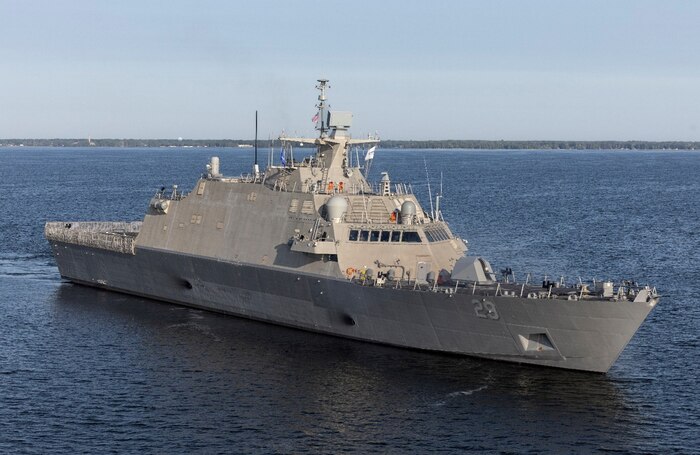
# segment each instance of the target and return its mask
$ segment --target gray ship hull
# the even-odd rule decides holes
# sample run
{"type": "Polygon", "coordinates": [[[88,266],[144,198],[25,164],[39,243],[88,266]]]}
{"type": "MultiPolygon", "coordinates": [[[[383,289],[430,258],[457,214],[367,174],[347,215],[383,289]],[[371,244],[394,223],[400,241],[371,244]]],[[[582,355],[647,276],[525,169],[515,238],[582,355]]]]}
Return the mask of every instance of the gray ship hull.
{"type": "Polygon", "coordinates": [[[582,302],[552,299],[528,299],[511,296],[487,296],[363,286],[345,280],[305,274],[258,265],[250,265],[148,248],[137,248],[134,255],[70,243],[51,241],[61,276],[73,282],[321,333],[390,345],[515,362],[605,373],[614,362],[652,309],[654,304],[606,300],[582,302]]]}

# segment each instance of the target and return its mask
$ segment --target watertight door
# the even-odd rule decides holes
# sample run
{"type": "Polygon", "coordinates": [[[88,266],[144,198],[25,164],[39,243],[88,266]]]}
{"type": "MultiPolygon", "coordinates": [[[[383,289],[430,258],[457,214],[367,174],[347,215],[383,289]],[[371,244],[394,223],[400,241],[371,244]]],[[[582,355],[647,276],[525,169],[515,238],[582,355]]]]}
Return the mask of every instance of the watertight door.
{"type": "Polygon", "coordinates": [[[417,262],[416,275],[416,279],[419,283],[423,282],[427,282],[427,275],[431,270],[432,266],[430,262],[421,261],[417,262]]]}

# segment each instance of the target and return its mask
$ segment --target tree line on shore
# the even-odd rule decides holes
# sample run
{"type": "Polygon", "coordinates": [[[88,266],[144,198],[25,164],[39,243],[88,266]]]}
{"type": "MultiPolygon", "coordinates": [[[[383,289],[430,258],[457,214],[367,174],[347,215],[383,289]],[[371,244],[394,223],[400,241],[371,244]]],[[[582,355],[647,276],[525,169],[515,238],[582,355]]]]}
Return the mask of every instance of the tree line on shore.
{"type": "MultiPolygon", "coordinates": [[[[700,142],[694,141],[574,141],[530,140],[526,141],[506,140],[381,140],[381,147],[391,149],[468,149],[503,150],[523,149],[540,150],[657,150],[661,149],[674,150],[700,150],[700,142]]],[[[252,147],[254,140],[230,139],[0,139],[0,146],[10,147],[15,146],[46,147],[123,147],[127,148],[142,147],[208,147],[215,148],[238,147],[252,147]]],[[[279,145],[279,141],[258,140],[258,147],[263,148],[279,145]]]]}

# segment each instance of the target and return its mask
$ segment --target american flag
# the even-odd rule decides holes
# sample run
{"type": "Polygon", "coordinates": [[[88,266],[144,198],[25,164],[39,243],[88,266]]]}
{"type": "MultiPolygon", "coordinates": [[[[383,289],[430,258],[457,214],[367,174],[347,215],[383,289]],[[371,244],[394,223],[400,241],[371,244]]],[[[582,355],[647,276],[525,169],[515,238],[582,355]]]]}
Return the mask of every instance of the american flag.
{"type": "Polygon", "coordinates": [[[312,122],[317,122],[319,118],[319,114],[317,112],[312,119],[312,122]]]}

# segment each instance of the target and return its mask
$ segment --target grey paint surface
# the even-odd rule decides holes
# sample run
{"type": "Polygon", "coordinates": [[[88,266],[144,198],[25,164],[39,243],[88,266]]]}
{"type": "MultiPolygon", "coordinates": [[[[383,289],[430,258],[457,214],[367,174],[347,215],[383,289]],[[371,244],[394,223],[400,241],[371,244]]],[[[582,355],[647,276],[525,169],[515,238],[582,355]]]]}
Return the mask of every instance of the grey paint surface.
{"type": "Polygon", "coordinates": [[[654,306],[627,301],[607,301],[589,302],[501,297],[484,297],[496,306],[499,320],[479,318],[474,309],[474,302],[485,298],[466,294],[453,295],[406,289],[397,290],[357,285],[344,280],[337,280],[265,267],[238,264],[194,256],[149,249],[138,250],[135,256],[71,244],[52,243],[62,276],[78,283],[119,291],[318,332],[400,346],[566,368],[602,372],[609,369],[654,306]],[[556,346],[556,352],[526,352],[518,336],[547,332],[556,346]]]}

